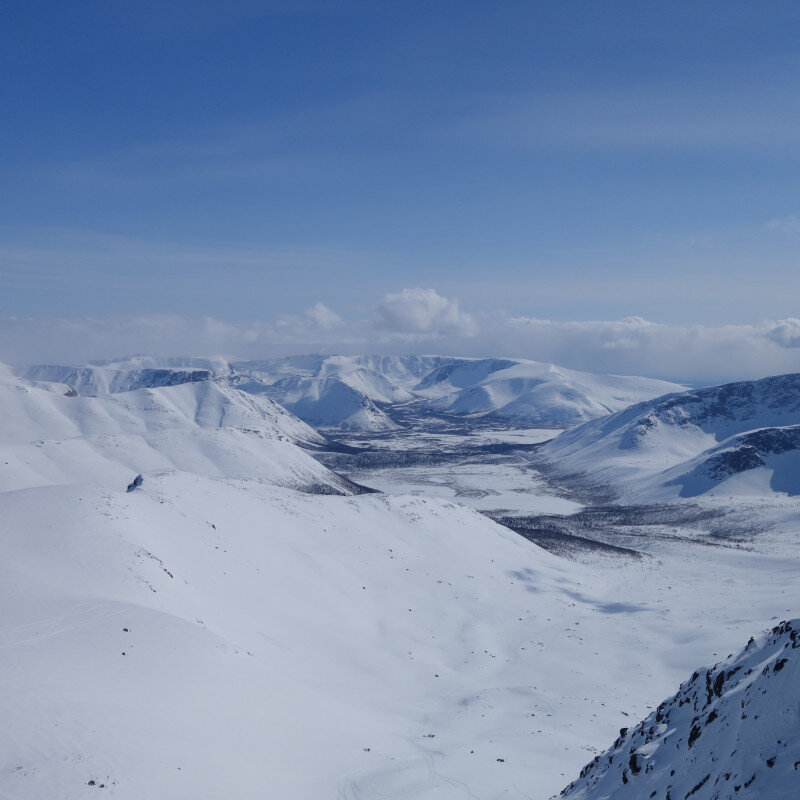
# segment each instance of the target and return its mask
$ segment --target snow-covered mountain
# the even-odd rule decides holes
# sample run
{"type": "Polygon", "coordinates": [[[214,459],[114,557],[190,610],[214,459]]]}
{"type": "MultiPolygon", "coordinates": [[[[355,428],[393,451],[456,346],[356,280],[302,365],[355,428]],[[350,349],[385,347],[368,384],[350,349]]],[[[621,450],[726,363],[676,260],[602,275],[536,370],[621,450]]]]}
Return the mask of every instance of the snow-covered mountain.
{"type": "Polygon", "coordinates": [[[671,394],[648,402],[641,403],[606,418],[595,420],[565,432],[544,447],[542,454],[561,473],[581,474],[616,487],[623,498],[637,500],[694,497],[704,494],[764,496],[777,492],[795,496],[800,490],[800,373],[671,394]]]}
{"type": "Polygon", "coordinates": [[[116,393],[100,397],[80,397],[73,391],[52,391],[58,385],[33,386],[15,377],[8,368],[0,366],[0,491],[55,484],[89,483],[111,488],[125,486],[136,474],[183,468],[202,475],[232,478],[243,477],[301,489],[350,493],[354,486],[326,468],[297,446],[313,447],[323,444],[322,436],[273,401],[209,381],[116,393]]]}
{"type": "Polygon", "coordinates": [[[268,395],[316,428],[335,428],[343,430],[388,431],[397,427],[385,410],[389,407],[415,400],[414,387],[421,377],[448,359],[432,356],[386,357],[380,356],[363,356],[353,357],[308,355],[262,361],[236,362],[230,365],[236,376],[232,380],[244,390],[268,395]]]}
{"type": "Polygon", "coordinates": [[[211,380],[214,374],[210,369],[201,369],[166,367],[159,368],[122,366],[121,367],[89,365],[82,367],[70,367],[51,365],[38,365],[24,371],[24,377],[39,384],[55,383],[68,385],[78,394],[84,396],[101,396],[143,388],[155,388],[211,380]]]}
{"type": "Polygon", "coordinates": [[[416,392],[431,399],[434,407],[457,414],[474,415],[524,426],[544,426],[567,427],[617,411],[643,399],[685,387],[654,379],[627,376],[599,375],[531,361],[514,361],[498,359],[482,359],[445,365],[427,376],[416,388],[416,392]]]}
{"type": "Polygon", "coordinates": [[[434,356],[333,356],[307,355],[257,361],[228,362],[221,359],[149,359],[141,357],[127,361],[73,368],[69,367],[37,366],[23,373],[29,379],[67,384],[80,394],[98,395],[148,386],[206,380],[232,385],[250,393],[267,395],[316,428],[336,428],[346,430],[381,431],[393,430],[392,408],[409,405],[421,413],[432,411],[512,425],[565,427],[612,413],[633,403],[685,387],[654,379],[626,376],[598,375],[520,359],[471,359],[434,356]]]}
{"type": "Polygon", "coordinates": [[[387,414],[381,410],[367,395],[353,387],[346,381],[336,377],[322,378],[291,376],[269,384],[248,380],[237,384],[242,390],[271,397],[300,418],[317,429],[336,428],[342,430],[379,431],[391,430],[397,427],[387,414]]]}
{"type": "Polygon", "coordinates": [[[579,778],[560,794],[566,800],[639,800],[646,797],[661,800],[745,800],[749,798],[776,800],[795,800],[800,794],[800,704],[800,619],[781,623],[757,641],[752,639],[739,654],[709,668],[696,671],[674,696],[660,704],[648,718],[631,728],[622,728],[618,739],[610,749],[585,766],[579,778]]]}

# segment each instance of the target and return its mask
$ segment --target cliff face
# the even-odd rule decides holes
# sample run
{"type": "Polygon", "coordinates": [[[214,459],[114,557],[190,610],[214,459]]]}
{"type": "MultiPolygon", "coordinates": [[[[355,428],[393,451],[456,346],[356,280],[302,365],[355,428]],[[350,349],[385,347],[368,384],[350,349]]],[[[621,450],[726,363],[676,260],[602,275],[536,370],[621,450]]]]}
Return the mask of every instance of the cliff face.
{"type": "Polygon", "coordinates": [[[564,800],[605,800],[651,798],[655,800],[721,800],[749,798],[787,799],[800,797],[800,619],[779,624],[759,640],[752,639],[739,654],[709,668],[699,670],[646,719],[631,729],[623,729],[610,749],[585,766],[579,777],[560,794],[564,800]]]}

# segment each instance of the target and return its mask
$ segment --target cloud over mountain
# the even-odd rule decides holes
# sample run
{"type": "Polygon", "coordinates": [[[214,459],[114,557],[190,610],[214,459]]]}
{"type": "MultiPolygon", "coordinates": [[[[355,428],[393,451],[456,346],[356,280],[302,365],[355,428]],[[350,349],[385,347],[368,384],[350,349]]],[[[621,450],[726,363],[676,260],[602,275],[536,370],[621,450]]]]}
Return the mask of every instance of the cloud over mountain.
{"type": "Polygon", "coordinates": [[[475,322],[471,316],[461,311],[457,300],[441,296],[433,289],[416,288],[404,289],[399,293],[387,295],[377,308],[376,328],[400,334],[424,334],[437,336],[452,334],[469,336],[475,332],[475,322]]]}
{"type": "Polygon", "coordinates": [[[365,353],[400,354],[414,351],[477,357],[499,356],[535,359],[586,371],[645,375],[683,381],[718,382],[800,371],[800,320],[791,317],[752,325],[670,325],[633,317],[616,320],[562,321],[510,315],[500,311],[486,310],[469,313],[461,309],[458,299],[441,295],[435,289],[414,287],[385,296],[372,310],[348,319],[319,301],[303,313],[247,323],[233,323],[209,317],[190,317],[174,314],[44,319],[0,318],[0,360],[17,364],[51,362],[64,363],[117,357],[144,352],[163,355],[202,354],[255,358],[311,352],[353,354],[365,353]]]}

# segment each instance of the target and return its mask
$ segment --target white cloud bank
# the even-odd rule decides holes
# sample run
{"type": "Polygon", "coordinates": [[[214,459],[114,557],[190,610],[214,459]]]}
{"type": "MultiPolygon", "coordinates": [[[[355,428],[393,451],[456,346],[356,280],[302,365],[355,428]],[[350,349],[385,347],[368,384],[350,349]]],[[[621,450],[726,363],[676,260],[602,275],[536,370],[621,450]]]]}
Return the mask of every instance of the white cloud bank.
{"type": "Polygon", "coordinates": [[[282,317],[270,322],[230,323],[207,317],[193,318],[170,314],[107,318],[53,319],[0,318],[0,360],[14,365],[37,363],[80,363],[88,360],[119,358],[134,354],[175,355],[222,355],[241,359],[311,352],[336,353],[439,353],[447,355],[523,357],[591,371],[642,375],[700,382],[716,382],[800,371],[800,319],[790,318],[753,325],[678,326],[655,323],[638,317],[608,321],[553,321],[529,317],[512,317],[501,312],[465,313],[456,300],[441,296],[434,289],[412,288],[385,297],[369,316],[347,321],[321,302],[299,315],[282,317]]]}
{"type": "Polygon", "coordinates": [[[439,336],[448,335],[458,335],[469,336],[478,332],[472,316],[461,311],[457,300],[442,297],[433,289],[403,289],[400,293],[387,295],[377,308],[377,328],[402,335],[416,336],[422,334],[439,336]]]}

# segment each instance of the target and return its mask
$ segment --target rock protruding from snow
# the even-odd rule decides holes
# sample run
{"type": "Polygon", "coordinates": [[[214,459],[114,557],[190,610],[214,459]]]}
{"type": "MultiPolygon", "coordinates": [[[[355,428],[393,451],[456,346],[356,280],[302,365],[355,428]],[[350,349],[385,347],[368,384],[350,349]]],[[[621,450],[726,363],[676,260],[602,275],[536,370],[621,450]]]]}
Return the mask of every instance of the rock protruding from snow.
{"type": "Polygon", "coordinates": [[[748,797],[793,800],[800,795],[800,636],[800,619],[780,623],[758,641],[752,639],[738,655],[707,669],[697,670],[672,698],[665,701],[646,719],[631,729],[623,729],[611,748],[584,767],[579,777],[560,794],[564,800],[618,800],[648,798],[655,800],[743,800],[748,797]]]}

